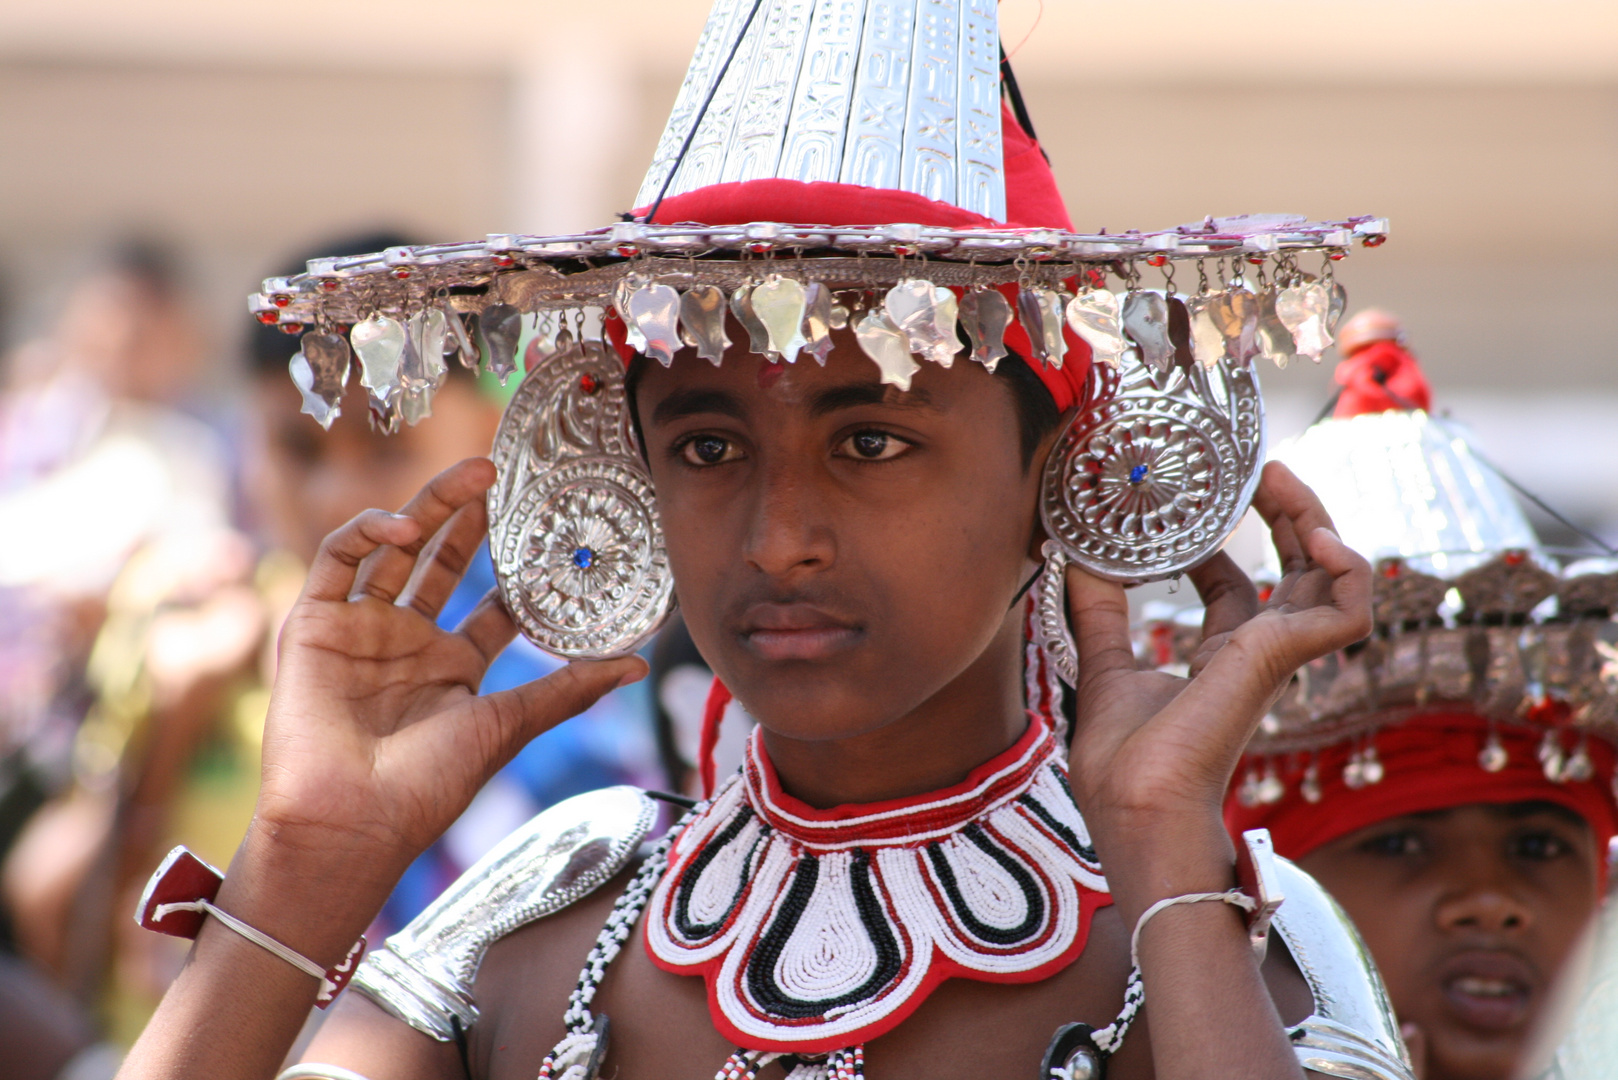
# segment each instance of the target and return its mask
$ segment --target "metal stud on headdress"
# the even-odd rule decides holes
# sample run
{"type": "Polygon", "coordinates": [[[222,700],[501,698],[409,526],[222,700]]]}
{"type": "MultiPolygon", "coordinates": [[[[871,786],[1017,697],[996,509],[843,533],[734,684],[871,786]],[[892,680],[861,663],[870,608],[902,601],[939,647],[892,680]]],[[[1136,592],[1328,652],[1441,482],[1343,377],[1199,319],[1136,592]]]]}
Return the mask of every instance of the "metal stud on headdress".
{"type": "MultiPolygon", "coordinates": [[[[683,347],[719,364],[738,323],[753,351],[776,363],[825,362],[836,334],[848,332],[887,382],[905,391],[925,362],[949,368],[963,354],[990,369],[1015,350],[1052,386],[1051,372],[1081,372],[1086,344],[1098,369],[1050,465],[1041,513],[1066,558],[1100,575],[1133,582],[1177,574],[1214,551],[1247,506],[1263,440],[1252,361],[1259,308],[1275,312],[1272,355],[1317,354],[1340,308],[1331,289],[1296,268],[1305,251],[1341,258],[1356,240],[1371,247],[1385,238],[1386,221],[1365,217],[1317,224],[1287,215],[1214,219],[1153,233],[1091,234],[1006,223],[1016,206],[1048,206],[1007,185],[1012,164],[1039,158],[1033,143],[1004,120],[995,0],[716,0],[631,220],[570,237],[492,236],[481,242],[392,249],[372,256],[312,261],[306,274],[268,280],[249,305],[261,322],[312,335],[294,372],[310,413],[329,422],[349,367],[360,367],[377,425],[387,431],[425,417],[446,360],[455,357],[506,378],[523,358],[527,375],[503,422],[494,457],[503,475],[489,502],[498,577],[508,605],[534,641],[565,657],[629,652],[655,630],[673,603],[649,480],[621,423],[590,420],[621,399],[621,373],[610,373],[618,345],[668,364],[683,347]],[[1172,291],[1173,260],[1273,262],[1276,284],[1257,293],[1238,276],[1184,299],[1172,291]],[[1168,268],[1163,290],[1141,289],[1136,263],[1168,268]],[[847,206],[881,205],[875,222],[853,220],[847,206]],[[589,374],[600,397],[584,400],[574,384],[589,374]],[[748,220],[762,204],[781,208],[773,221],[748,220]],[[800,214],[831,216],[837,224],[782,220],[800,214]],[[1109,273],[1126,282],[1123,298],[1105,287],[1109,273]],[[556,322],[576,328],[563,348],[556,322]],[[344,328],[360,364],[348,365],[344,328]],[[1013,135],[1027,151],[1006,158],[1013,135]]],[[[1066,408],[1085,383],[1063,382],[1066,408]]],[[[1042,159],[1049,201],[1060,203],[1042,159]]]]}

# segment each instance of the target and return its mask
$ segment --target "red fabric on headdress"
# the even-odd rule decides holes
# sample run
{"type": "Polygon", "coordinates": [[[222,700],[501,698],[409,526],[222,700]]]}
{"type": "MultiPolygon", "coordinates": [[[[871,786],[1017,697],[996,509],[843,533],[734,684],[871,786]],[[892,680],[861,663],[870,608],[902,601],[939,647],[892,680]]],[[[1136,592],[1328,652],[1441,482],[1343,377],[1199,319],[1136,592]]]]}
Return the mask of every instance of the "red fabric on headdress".
{"type": "Polygon", "coordinates": [[[1383,339],[1372,343],[1340,362],[1335,370],[1335,380],[1343,389],[1333,412],[1334,419],[1344,419],[1370,413],[1416,409],[1431,411],[1431,393],[1429,385],[1414,356],[1394,340],[1383,339]]]}
{"type": "MultiPolygon", "coordinates": [[[[1568,808],[1590,824],[1605,866],[1606,845],[1618,831],[1618,810],[1613,791],[1615,749],[1602,738],[1589,737],[1586,750],[1594,766],[1593,780],[1558,783],[1547,778],[1536,755],[1544,730],[1502,725],[1495,729],[1509,760],[1500,772],[1485,772],[1478,760],[1488,734],[1488,721],[1466,711],[1432,712],[1377,731],[1372,740],[1385,771],[1382,781],[1353,790],[1343,781],[1343,769],[1356,745],[1350,740],[1319,750],[1317,774],[1322,796],[1315,804],[1304,799],[1299,785],[1311,758],[1308,753],[1278,756],[1274,763],[1287,791],[1279,803],[1243,807],[1236,794],[1249,766],[1265,769],[1264,761],[1245,760],[1225,801],[1225,823],[1233,838],[1253,828],[1269,828],[1277,853],[1295,860],[1341,837],[1389,818],[1476,803],[1548,802],[1568,808]]],[[[1562,731],[1564,753],[1572,753],[1577,735],[1562,731]]]]}

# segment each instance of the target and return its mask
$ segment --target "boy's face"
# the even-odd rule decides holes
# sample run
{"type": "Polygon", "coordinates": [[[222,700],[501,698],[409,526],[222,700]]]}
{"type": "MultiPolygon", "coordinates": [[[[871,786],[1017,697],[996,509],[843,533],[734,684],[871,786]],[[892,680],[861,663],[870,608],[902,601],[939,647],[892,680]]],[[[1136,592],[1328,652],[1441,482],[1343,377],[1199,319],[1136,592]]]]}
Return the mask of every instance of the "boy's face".
{"type": "Polygon", "coordinates": [[[1319,879],[1353,918],[1383,974],[1399,1021],[1420,1027],[1425,1042],[1428,1079],[1507,1080],[1529,1042],[1555,979],[1598,906],[1599,858],[1590,826],[1569,811],[1545,802],[1476,804],[1393,818],[1350,834],[1302,858],[1299,865],[1319,879]]]}
{"type": "Polygon", "coordinates": [[[824,368],[807,357],[783,370],[735,348],[718,368],[685,352],[670,369],[646,362],[636,402],[683,616],[698,648],[738,699],[775,735],[812,741],[844,738],[880,728],[933,699],[945,686],[993,685],[976,674],[1008,665],[1021,627],[1007,609],[1036,564],[1030,559],[1040,468],[1023,469],[1013,394],[1003,381],[963,357],[949,371],[926,363],[907,393],[879,384],[877,370],[845,332],[824,368]]]}

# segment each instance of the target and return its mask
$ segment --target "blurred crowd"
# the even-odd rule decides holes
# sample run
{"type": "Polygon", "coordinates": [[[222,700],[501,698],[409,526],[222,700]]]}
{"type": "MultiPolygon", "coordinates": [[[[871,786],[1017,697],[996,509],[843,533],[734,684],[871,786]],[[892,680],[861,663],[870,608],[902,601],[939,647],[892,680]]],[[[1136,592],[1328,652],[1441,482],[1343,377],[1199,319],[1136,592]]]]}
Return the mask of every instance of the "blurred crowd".
{"type": "MultiPolygon", "coordinates": [[[[40,334],[9,351],[0,366],[0,1055],[12,1077],[108,1078],[183,961],[187,943],[138,930],[131,916],[147,876],[168,849],[181,841],[218,868],[228,863],[250,820],[258,785],[259,749],[279,626],[301,588],[305,569],[324,534],[367,507],[399,508],[436,471],[489,449],[506,388],[457,368],[433,401],[435,420],[386,437],[369,426],[364,391],[352,380],[340,417],[326,433],[306,414],[287,369],[298,340],[263,326],[245,332],[233,357],[207,345],[188,296],[184,269],[156,244],[128,243],[109,250],[76,284],[40,334]],[[227,391],[201,397],[195,387],[220,385],[227,391]]],[[[627,686],[533,743],[495,778],[446,836],[411,867],[369,933],[376,942],[402,925],[515,826],[561,798],[612,783],[687,789],[709,675],[679,630],[665,635],[656,658],[667,693],[654,703],[645,685],[627,686]]],[[[520,639],[489,669],[485,691],[539,678],[559,663],[520,639]]],[[[441,617],[453,626],[495,582],[485,549],[441,617]]],[[[329,242],[272,271],[293,273],[310,255],[379,250],[409,238],[378,233],[329,242]]]]}

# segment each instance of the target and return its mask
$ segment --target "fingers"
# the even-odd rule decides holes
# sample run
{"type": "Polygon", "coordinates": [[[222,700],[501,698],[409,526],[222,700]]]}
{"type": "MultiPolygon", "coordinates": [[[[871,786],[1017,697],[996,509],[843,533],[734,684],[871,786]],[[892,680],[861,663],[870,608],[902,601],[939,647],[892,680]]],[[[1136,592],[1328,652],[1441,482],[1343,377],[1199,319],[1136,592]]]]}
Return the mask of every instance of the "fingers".
{"type": "Polygon", "coordinates": [[[1066,587],[1069,623],[1074,635],[1078,656],[1078,666],[1082,682],[1111,671],[1136,669],[1130,626],[1128,603],[1122,586],[1094,576],[1070,564],[1066,571],[1066,587]]]}
{"type": "Polygon", "coordinates": [[[325,538],[311,566],[303,596],[312,600],[345,600],[354,588],[357,570],[362,561],[385,545],[407,545],[420,537],[420,527],[413,519],[379,510],[366,510],[325,538]]]}
{"type": "Polygon", "coordinates": [[[487,506],[482,499],[474,499],[455,512],[427,545],[396,603],[411,607],[427,618],[435,620],[457,586],[487,532],[487,506]]]}
{"type": "Polygon", "coordinates": [[[499,589],[495,587],[489,590],[458,627],[457,632],[471,641],[483,656],[486,662],[492,662],[517,634],[518,628],[504,606],[499,589]]]}
{"type": "Polygon", "coordinates": [[[644,678],[648,671],[647,663],[636,655],[600,661],[575,661],[539,680],[481,699],[493,707],[495,720],[499,726],[503,754],[513,754],[531,739],[588,708],[609,691],[644,678]]]}
{"type": "Polygon", "coordinates": [[[1316,494],[1282,463],[1272,462],[1265,466],[1253,505],[1269,526],[1284,574],[1303,569],[1308,560],[1303,538],[1320,527],[1336,531],[1333,522],[1316,494]]]}
{"type": "Polygon", "coordinates": [[[452,515],[485,492],[495,479],[495,468],[487,459],[475,458],[460,462],[436,476],[401,509],[400,515],[415,521],[419,529],[416,537],[405,542],[381,547],[367,556],[357,575],[350,595],[370,595],[391,604],[405,587],[415,567],[417,555],[452,515]]]}
{"type": "Polygon", "coordinates": [[[1228,633],[1258,613],[1259,602],[1256,588],[1248,577],[1225,552],[1221,551],[1190,571],[1189,575],[1204,605],[1203,635],[1205,639],[1228,633]]]}

